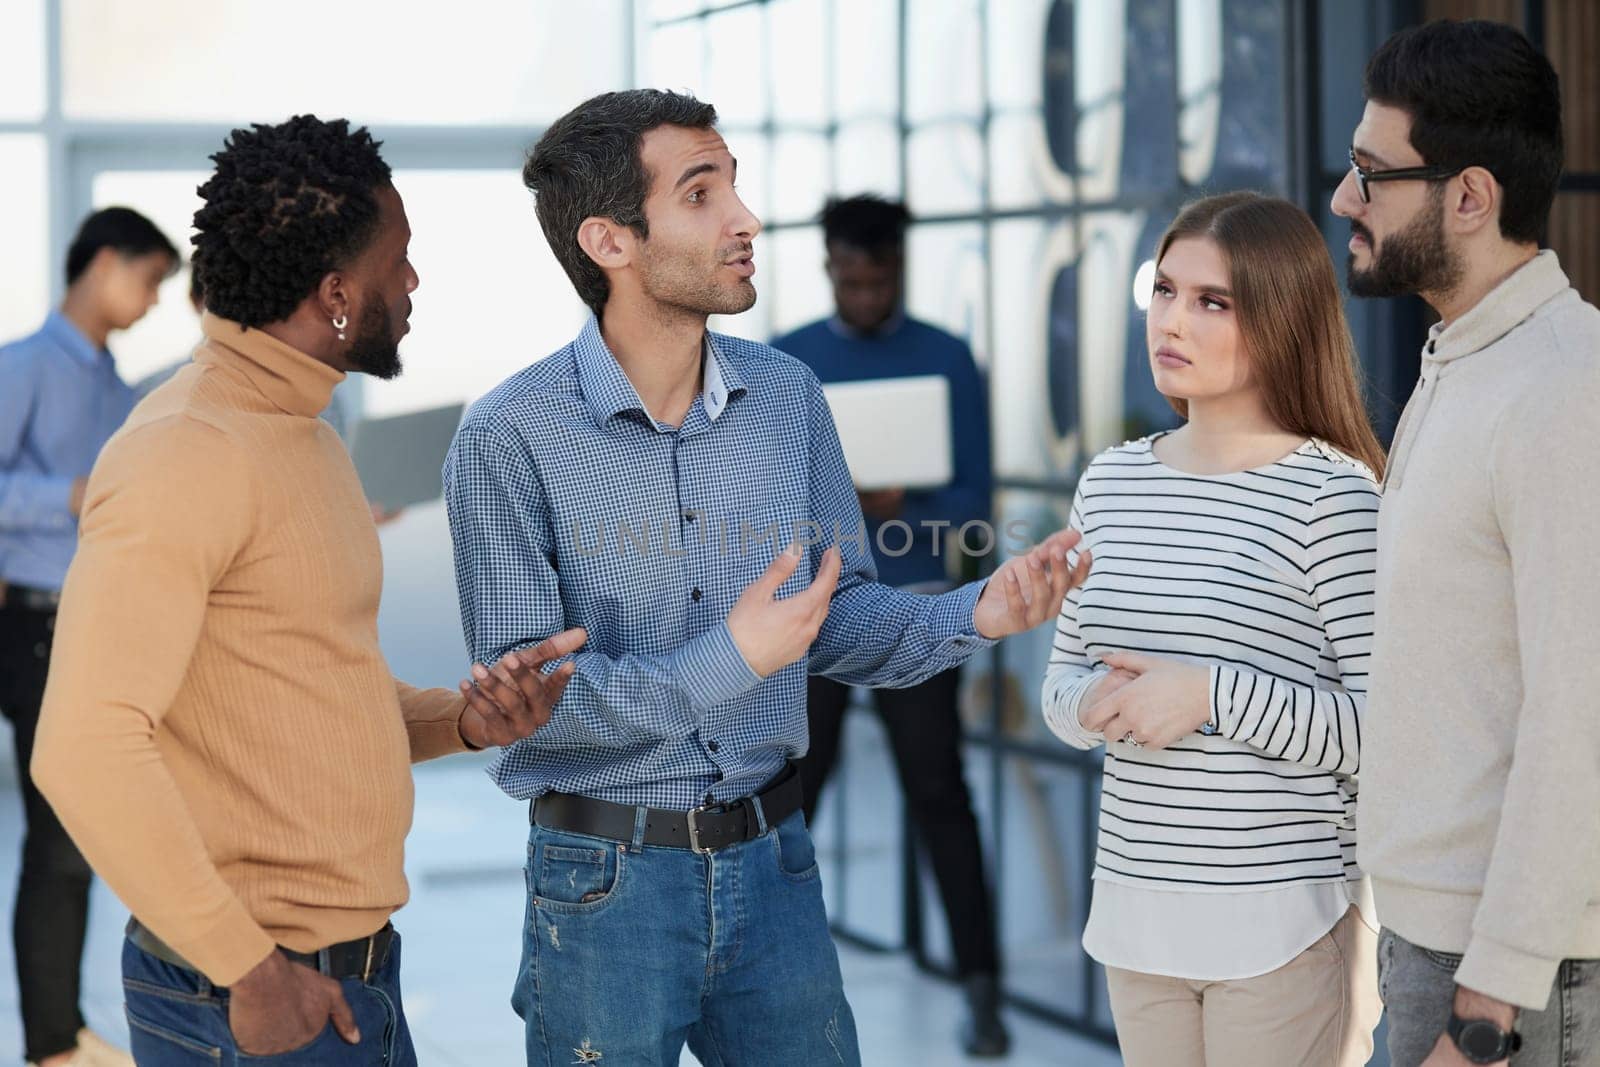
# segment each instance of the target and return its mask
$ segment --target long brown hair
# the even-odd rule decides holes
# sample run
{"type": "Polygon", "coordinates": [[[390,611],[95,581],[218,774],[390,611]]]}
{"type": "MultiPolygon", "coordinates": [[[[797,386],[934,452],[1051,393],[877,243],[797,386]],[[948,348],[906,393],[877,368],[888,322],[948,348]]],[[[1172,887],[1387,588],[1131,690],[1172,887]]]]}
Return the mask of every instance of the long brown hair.
{"type": "MultiPolygon", "coordinates": [[[[1386,459],[1362,400],[1361,377],[1329,252],[1315,225],[1302,209],[1285,200],[1252,192],[1234,192],[1200,199],[1185,206],[1161,238],[1155,260],[1159,263],[1175,240],[1200,236],[1215,242],[1227,262],[1241,330],[1256,385],[1273,420],[1285,431],[1321,439],[1368,466],[1380,480],[1386,459]]],[[[1167,398],[1179,415],[1188,418],[1187,401],[1167,398]]]]}

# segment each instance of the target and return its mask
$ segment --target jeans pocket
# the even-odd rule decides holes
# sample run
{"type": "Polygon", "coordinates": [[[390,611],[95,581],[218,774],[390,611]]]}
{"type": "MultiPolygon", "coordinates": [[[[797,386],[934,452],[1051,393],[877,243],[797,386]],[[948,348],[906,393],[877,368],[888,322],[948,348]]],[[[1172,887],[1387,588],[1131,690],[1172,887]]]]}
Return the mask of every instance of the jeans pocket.
{"type": "Polygon", "coordinates": [[[530,847],[530,858],[527,870],[531,897],[536,907],[552,912],[573,913],[595,910],[608,903],[620,889],[625,867],[625,855],[617,844],[573,836],[541,833],[530,847]]]}
{"type": "Polygon", "coordinates": [[[192,1064],[217,1064],[222,1062],[223,1054],[220,1047],[147,1018],[137,1012],[131,1002],[125,1005],[125,1013],[129,1026],[130,1050],[137,1063],[151,1067],[185,1067],[192,1064]]]}
{"type": "Polygon", "coordinates": [[[801,815],[796,813],[771,830],[769,836],[779,872],[789,881],[799,883],[816,879],[820,871],[812,839],[801,815]]]}
{"type": "Polygon", "coordinates": [[[1413,946],[1425,958],[1435,966],[1453,975],[1460,966],[1463,959],[1463,955],[1442,952],[1425,948],[1421,946],[1413,946]]]}
{"type": "MultiPolygon", "coordinates": [[[[347,1044],[334,1028],[330,1019],[318,1033],[305,1043],[290,1050],[279,1053],[265,1054],[252,1054],[236,1048],[237,1063],[242,1064],[251,1063],[293,1065],[304,1067],[314,1067],[321,1064],[333,1064],[349,1062],[356,1047],[347,1044]],[[333,1052],[327,1051],[332,1046],[333,1052]]],[[[363,1032],[363,1042],[370,1036],[363,1032]]]]}
{"type": "Polygon", "coordinates": [[[130,1043],[138,1063],[159,1066],[220,1062],[223,1056],[221,1030],[223,1019],[220,1000],[201,976],[156,959],[125,940],[122,959],[125,1014],[129,1024],[130,1043]]]}

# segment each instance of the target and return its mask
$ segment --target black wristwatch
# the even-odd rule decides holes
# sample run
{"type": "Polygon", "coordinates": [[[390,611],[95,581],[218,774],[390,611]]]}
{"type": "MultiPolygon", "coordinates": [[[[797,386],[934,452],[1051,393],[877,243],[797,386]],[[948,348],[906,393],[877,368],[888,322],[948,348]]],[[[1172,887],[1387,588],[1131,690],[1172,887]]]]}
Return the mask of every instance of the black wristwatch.
{"type": "Polygon", "coordinates": [[[1447,1032],[1459,1052],[1469,1061],[1475,1064],[1493,1064],[1507,1059],[1521,1047],[1522,1042],[1520,1034],[1502,1029],[1491,1021],[1479,1019],[1462,1019],[1452,1013],[1447,1026],[1447,1032]]]}

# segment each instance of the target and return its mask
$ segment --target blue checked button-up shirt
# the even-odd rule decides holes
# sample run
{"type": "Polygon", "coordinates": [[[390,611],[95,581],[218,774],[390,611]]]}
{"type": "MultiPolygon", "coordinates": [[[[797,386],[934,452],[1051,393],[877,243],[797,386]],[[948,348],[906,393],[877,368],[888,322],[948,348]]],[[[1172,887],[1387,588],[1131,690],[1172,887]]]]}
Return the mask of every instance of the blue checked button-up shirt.
{"type": "Polygon", "coordinates": [[[859,685],[898,687],[916,684],[992,645],[972,629],[978,583],[938,596],[916,596],[878,583],[853,485],[820,384],[802,363],[765,345],[708,332],[703,389],[679,428],[657,423],[648,413],[591,319],[576,341],[511,378],[471,407],[443,470],[464,629],[471,658],[484,663],[575,625],[589,632],[573,678],[546,727],[500,752],[489,773],[508,794],[523,799],[554,791],[679,810],[749,795],[807,747],[806,671],[859,685]],[[741,657],[724,620],[742,592],[793,539],[813,543],[779,597],[807,588],[829,543],[843,550],[843,571],[825,623],[806,660],[760,679],[741,657]]]}
{"type": "Polygon", "coordinates": [[[48,590],[60,589],[77,543],[77,521],[68,508],[73,481],[89,474],[102,447],[124,421],[134,405],[134,393],[119,376],[109,351],[98,348],[66,317],[55,310],[35,334],[0,347],[0,582],[48,590]]]}

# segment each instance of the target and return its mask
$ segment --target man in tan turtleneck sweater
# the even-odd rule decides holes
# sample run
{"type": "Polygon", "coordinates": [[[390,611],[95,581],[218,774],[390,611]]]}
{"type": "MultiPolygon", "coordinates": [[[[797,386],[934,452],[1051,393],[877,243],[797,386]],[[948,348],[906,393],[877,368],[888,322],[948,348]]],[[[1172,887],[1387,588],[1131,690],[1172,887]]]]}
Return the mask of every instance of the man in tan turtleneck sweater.
{"type": "Polygon", "coordinates": [[[416,1063],[399,1000],[397,941],[387,920],[408,898],[401,860],[413,802],[410,762],[514,740],[543,725],[571,670],[538,670],[583,642],[572,630],[447,690],[417,690],[395,680],[379,649],[376,621],[383,572],[379,544],[357,475],[335,432],[317,417],[346,371],[393,377],[417,276],[408,260],[409,225],[376,144],[365,131],[303,115],[279,126],[233,131],[198,211],[195,265],[211,309],[194,362],[142,403],[104,451],[88,485],[77,556],[66,583],[32,773],[85,856],[134,913],[123,958],[133,1050],[141,1065],[187,1062],[192,1053],[269,1055],[317,1045],[316,1063],[416,1063]]]}

